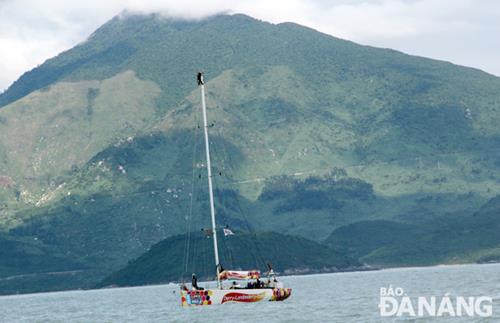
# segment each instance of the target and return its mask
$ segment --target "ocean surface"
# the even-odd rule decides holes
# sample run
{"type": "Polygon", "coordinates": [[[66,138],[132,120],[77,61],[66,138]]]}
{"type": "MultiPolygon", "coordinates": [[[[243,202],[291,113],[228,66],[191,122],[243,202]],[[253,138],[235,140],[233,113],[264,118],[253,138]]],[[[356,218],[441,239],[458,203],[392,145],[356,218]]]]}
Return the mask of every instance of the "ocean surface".
{"type": "Polygon", "coordinates": [[[0,296],[0,322],[168,322],[367,322],[435,322],[500,322],[500,263],[490,265],[466,265],[392,269],[368,272],[357,272],[283,277],[284,284],[294,289],[291,298],[283,302],[267,302],[247,304],[230,304],[193,308],[181,308],[179,299],[178,286],[174,284],[143,287],[45,293],[24,295],[0,296]],[[381,288],[385,288],[389,291],[390,286],[415,302],[419,296],[429,298],[434,295],[438,300],[438,304],[446,294],[454,305],[457,296],[474,297],[484,296],[492,298],[492,317],[471,316],[451,317],[448,310],[445,316],[437,317],[430,316],[416,317],[408,315],[385,317],[381,317],[379,307],[381,288]]]}

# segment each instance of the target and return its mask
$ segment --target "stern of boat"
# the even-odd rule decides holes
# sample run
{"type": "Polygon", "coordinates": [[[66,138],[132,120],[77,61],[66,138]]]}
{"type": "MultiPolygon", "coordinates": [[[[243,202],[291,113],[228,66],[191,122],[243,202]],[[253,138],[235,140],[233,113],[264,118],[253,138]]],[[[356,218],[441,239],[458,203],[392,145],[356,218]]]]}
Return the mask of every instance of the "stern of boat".
{"type": "Polygon", "coordinates": [[[212,305],[213,301],[212,299],[213,295],[213,290],[194,290],[186,291],[182,290],[181,293],[181,303],[183,307],[193,306],[212,305]]]}
{"type": "Polygon", "coordinates": [[[270,300],[271,301],[281,301],[285,300],[291,296],[292,290],[291,288],[275,288],[271,291],[273,291],[273,295],[270,300]]]}

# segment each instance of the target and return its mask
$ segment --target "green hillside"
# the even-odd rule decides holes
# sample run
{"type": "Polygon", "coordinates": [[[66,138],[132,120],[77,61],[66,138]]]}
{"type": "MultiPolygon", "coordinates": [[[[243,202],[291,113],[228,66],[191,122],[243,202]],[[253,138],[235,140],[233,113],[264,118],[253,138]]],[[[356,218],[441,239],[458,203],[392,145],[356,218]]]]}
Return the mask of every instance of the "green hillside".
{"type": "Polygon", "coordinates": [[[92,268],[81,263],[71,255],[63,254],[56,248],[50,248],[33,237],[21,239],[3,234],[0,234],[0,295],[67,289],[88,288],[92,286],[93,282],[105,273],[98,269],[92,268]]]}
{"type": "MultiPolygon", "coordinates": [[[[199,92],[193,76],[201,69],[205,74],[217,208],[219,224],[247,231],[264,230],[296,235],[319,242],[347,228],[367,230],[363,223],[391,223],[394,227],[376,226],[372,230],[411,232],[441,226],[449,228],[448,238],[462,228],[453,225],[470,216],[500,192],[500,129],[500,79],[481,71],[385,49],[357,45],[292,23],[271,24],[242,15],[220,15],[197,21],[176,20],[156,15],[121,15],[107,22],[82,43],[26,73],[0,96],[0,231],[16,241],[37,241],[37,245],[103,274],[116,271],[163,239],[186,232],[187,217],[195,229],[209,225],[199,92]]],[[[411,254],[398,264],[439,262],[452,250],[443,247],[443,257],[414,260],[411,254]]],[[[362,258],[375,246],[385,245],[374,238],[374,243],[349,249],[362,258]]],[[[17,266],[9,275],[32,274],[32,267],[17,266]]],[[[356,239],[341,235],[339,250],[348,248],[356,239]]],[[[397,263],[395,253],[388,253],[383,263],[397,263]]]]}
{"type": "Polygon", "coordinates": [[[427,265],[475,262],[479,263],[490,262],[496,262],[500,260],[500,241],[498,235],[500,228],[500,195],[489,201],[476,212],[468,216],[458,217],[446,217],[430,222],[419,224],[406,224],[387,221],[363,221],[348,225],[335,230],[325,242],[330,246],[338,248],[343,252],[358,258],[361,262],[372,265],[393,266],[427,265]]]}
{"type": "MultiPolygon", "coordinates": [[[[267,271],[267,263],[272,263],[274,270],[280,273],[308,273],[354,269],[360,267],[358,262],[328,247],[304,238],[271,232],[248,233],[236,232],[235,235],[219,237],[221,249],[220,258],[224,268],[238,270],[259,269],[263,273],[267,271]]],[[[152,246],[150,250],[128,264],[123,268],[104,279],[98,286],[129,286],[165,283],[174,281],[189,280],[190,274],[194,272],[201,279],[214,279],[213,242],[202,233],[194,232],[189,237],[185,234],[168,238],[152,246]],[[188,242],[190,252],[186,254],[188,242]]]]}

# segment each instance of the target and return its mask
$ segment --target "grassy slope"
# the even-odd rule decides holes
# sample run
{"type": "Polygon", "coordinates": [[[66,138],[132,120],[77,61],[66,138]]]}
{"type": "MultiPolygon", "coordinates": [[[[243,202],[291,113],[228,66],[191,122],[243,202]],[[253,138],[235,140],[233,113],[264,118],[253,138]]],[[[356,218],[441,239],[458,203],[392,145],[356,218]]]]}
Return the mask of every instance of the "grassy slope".
{"type": "Polygon", "coordinates": [[[155,119],[155,100],[160,90],[152,83],[139,80],[133,72],[129,71],[103,81],[84,81],[73,83],[59,83],[42,91],[37,91],[1,109],[0,116],[3,121],[0,125],[0,145],[7,157],[0,161],[1,172],[13,183],[8,187],[0,187],[0,190],[15,192],[10,197],[16,196],[20,206],[39,206],[50,200],[59,192],[63,191],[67,179],[76,173],[79,167],[84,165],[99,152],[118,141],[134,136],[155,119]],[[135,92],[141,92],[141,97],[134,96],[135,92]]]}

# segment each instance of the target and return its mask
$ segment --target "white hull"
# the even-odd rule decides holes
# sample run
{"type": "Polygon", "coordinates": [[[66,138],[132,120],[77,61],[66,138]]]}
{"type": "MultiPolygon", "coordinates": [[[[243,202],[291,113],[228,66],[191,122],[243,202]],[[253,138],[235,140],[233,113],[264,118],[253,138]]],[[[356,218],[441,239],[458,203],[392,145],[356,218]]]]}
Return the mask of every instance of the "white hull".
{"type": "Polygon", "coordinates": [[[181,298],[182,306],[191,306],[210,305],[230,303],[247,303],[265,301],[281,301],[287,299],[291,294],[291,288],[276,288],[270,289],[226,289],[224,290],[214,289],[195,291],[181,291],[181,298]]]}

